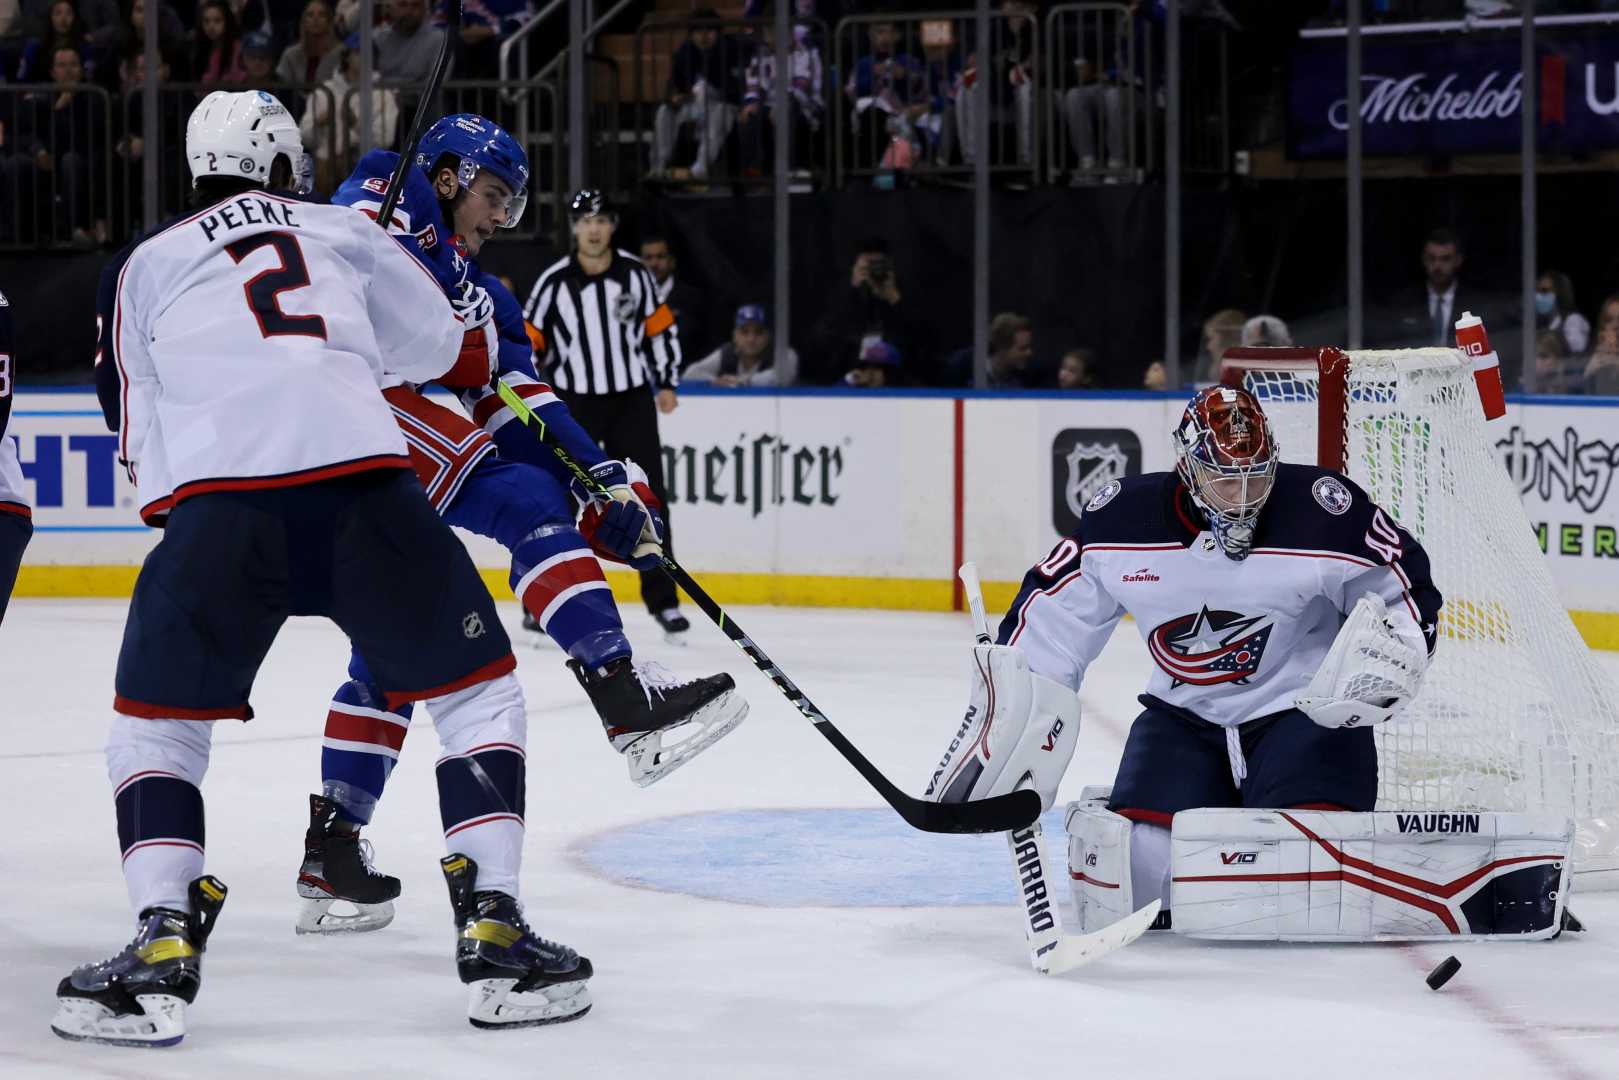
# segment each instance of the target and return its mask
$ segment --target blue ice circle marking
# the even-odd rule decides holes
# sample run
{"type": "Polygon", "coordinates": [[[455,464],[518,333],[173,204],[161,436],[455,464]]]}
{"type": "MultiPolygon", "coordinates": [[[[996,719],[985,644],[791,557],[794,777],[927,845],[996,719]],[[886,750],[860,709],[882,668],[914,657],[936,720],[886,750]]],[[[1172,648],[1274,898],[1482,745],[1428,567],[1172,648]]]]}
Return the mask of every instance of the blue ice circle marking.
{"type": "MultiPolygon", "coordinates": [[[[574,848],[575,861],[591,872],[617,884],[724,901],[771,907],[901,907],[1017,904],[1013,870],[1004,835],[936,835],[913,830],[890,810],[884,809],[767,809],[708,811],[630,823],[585,838],[574,848]]],[[[1066,843],[1060,809],[1042,817],[1050,888],[1065,896],[1068,877],[1066,843]]]]}

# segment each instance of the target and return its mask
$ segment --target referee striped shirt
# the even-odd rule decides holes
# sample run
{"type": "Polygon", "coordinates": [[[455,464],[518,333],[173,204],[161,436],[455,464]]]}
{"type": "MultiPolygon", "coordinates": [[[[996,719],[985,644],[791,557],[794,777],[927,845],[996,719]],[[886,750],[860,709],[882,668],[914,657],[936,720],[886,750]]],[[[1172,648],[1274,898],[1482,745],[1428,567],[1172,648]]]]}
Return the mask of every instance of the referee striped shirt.
{"type": "Polygon", "coordinates": [[[546,378],[554,387],[577,394],[596,395],[615,393],[649,385],[662,389],[678,386],[681,355],[673,312],[659,299],[654,277],[636,257],[622,250],[614,251],[608,268],[601,274],[587,274],[573,254],[552,264],[535,283],[525,308],[528,331],[546,378]]]}

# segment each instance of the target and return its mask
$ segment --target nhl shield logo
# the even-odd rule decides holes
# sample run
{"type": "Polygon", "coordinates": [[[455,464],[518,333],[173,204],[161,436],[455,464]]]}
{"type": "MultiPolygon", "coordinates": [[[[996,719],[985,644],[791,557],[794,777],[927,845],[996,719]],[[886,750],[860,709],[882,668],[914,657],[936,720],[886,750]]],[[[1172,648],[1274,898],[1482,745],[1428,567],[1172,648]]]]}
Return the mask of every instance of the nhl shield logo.
{"type": "Polygon", "coordinates": [[[1069,535],[1077,528],[1080,516],[1087,510],[1099,509],[1119,493],[1121,479],[1141,472],[1142,451],[1139,437],[1130,429],[1066,429],[1058,434],[1052,445],[1053,481],[1053,523],[1059,535],[1069,535]]]}

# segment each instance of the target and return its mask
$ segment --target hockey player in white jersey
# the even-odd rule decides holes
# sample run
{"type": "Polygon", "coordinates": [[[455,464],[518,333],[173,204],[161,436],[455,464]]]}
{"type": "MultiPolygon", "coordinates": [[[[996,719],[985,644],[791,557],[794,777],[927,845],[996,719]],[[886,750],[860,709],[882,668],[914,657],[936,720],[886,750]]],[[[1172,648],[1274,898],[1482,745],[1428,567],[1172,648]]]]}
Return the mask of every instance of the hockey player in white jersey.
{"type": "Polygon", "coordinates": [[[1516,815],[1470,815],[1474,842],[1435,851],[1414,815],[1372,814],[1377,797],[1377,751],[1372,730],[1414,697],[1436,644],[1440,597],[1421,546],[1349,479],[1326,469],[1283,463],[1260,404],[1246,390],[1214,386],[1195,395],[1174,432],[1177,470],[1116,479],[1089,500],[1077,530],[1028,573],[992,644],[975,648],[972,704],[928,790],[941,801],[975,799],[1032,786],[1050,808],[1077,741],[1083,679],[1122,616],[1132,614],[1154,665],[1111,788],[1090,788],[1067,810],[1070,870],[1082,931],[1094,932],[1159,899],[1160,925],[1197,936],[1352,940],[1461,934],[1545,936],[1554,932],[1566,886],[1569,822],[1516,815]]]}
{"type": "Polygon", "coordinates": [[[13,314],[6,296],[0,292],[0,623],[3,619],[18,573],[23,553],[32,535],[31,509],[23,489],[24,479],[17,454],[16,443],[10,434],[10,419],[14,396],[16,374],[13,314]]]}
{"type": "Polygon", "coordinates": [[[489,325],[463,320],[431,277],[379,228],[349,209],[307,201],[290,192],[305,160],[295,122],[270,94],[214,92],[193,111],[185,138],[197,209],[139,240],[107,269],[113,282],[100,363],[116,369],[120,455],[140,493],[143,518],[166,529],[137,579],[120,655],[107,751],[124,875],[138,930],[131,944],[109,960],[77,968],[59,983],[53,1030],[64,1038],[136,1046],[173,1045],[186,1034],[185,1012],[200,986],[201,956],[225,898],[225,886],[204,871],[203,780],[215,721],[252,717],[249,697],[258,668],[287,615],[327,615],[363,650],[390,704],[425,701],[445,755],[437,776],[442,811],[466,821],[443,864],[458,932],[456,959],[476,1026],[518,1026],[572,1019],[589,1009],[590,961],[531,932],[517,898],[523,836],[525,712],[508,638],[465,548],[433,510],[415,479],[402,436],[379,391],[385,368],[424,382],[467,362],[487,364],[489,325]]]}

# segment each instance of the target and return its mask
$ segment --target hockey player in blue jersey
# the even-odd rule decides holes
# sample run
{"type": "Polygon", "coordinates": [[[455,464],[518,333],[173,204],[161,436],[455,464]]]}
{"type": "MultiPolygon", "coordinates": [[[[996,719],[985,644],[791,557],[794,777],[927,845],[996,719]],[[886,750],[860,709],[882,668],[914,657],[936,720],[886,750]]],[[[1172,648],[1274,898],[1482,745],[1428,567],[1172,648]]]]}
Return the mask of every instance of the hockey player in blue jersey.
{"type": "MultiPolygon", "coordinates": [[[[526,201],[528,162],[520,144],[496,124],[477,115],[459,114],[439,120],[422,139],[390,226],[397,239],[452,296],[469,305],[490,304],[499,333],[497,376],[524,398],[571,454],[615,494],[612,502],[592,500],[488,385],[459,391],[469,419],[403,383],[385,391],[431,503],[450,524],[496,540],[512,553],[510,584],[527,612],[568,655],[568,664],[598,710],[609,740],[627,759],[632,779],[643,786],[656,781],[733,730],[748,710],[728,674],[678,681],[656,664],[637,663],[595,553],[638,567],[657,565],[662,532],[660,508],[634,463],[609,460],[535,372],[530,343],[517,300],[476,262],[484,243],[519,221],[526,201]]],[[[297,927],[300,933],[371,930],[387,925],[399,880],[375,871],[357,830],[370,821],[406,734],[411,707],[389,708],[358,652],[329,707],[322,757],[322,793],[311,797],[311,821],[297,889],[305,901],[297,927]],[[352,903],[357,913],[343,916],[330,910],[335,899],[352,903]]],[[[333,201],[377,217],[398,157],[389,151],[372,151],[334,194],[333,201]]],[[[468,824],[444,818],[447,836],[468,824]]]]}

